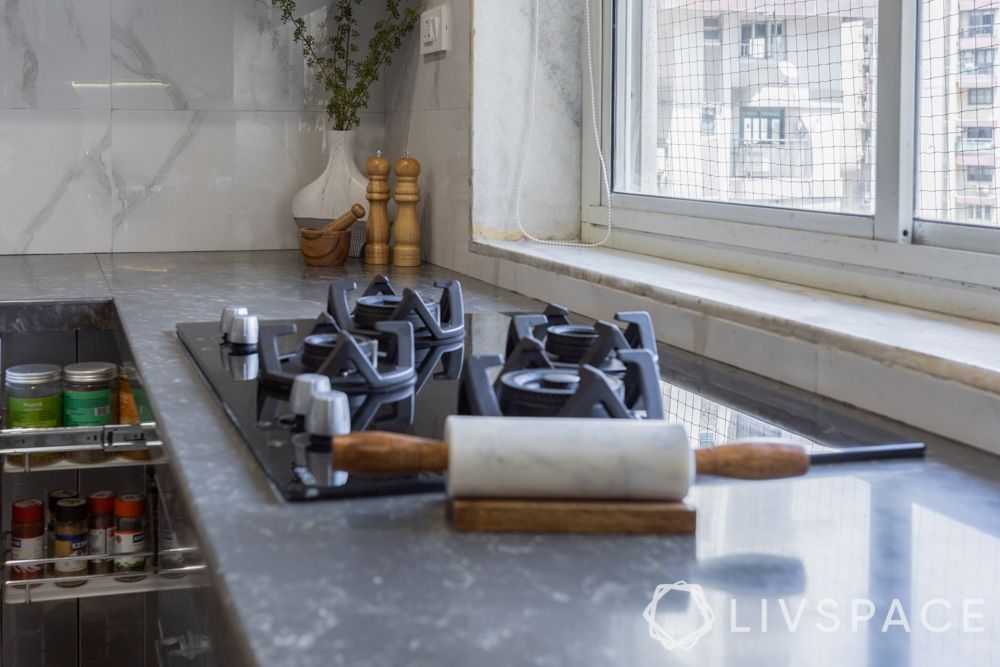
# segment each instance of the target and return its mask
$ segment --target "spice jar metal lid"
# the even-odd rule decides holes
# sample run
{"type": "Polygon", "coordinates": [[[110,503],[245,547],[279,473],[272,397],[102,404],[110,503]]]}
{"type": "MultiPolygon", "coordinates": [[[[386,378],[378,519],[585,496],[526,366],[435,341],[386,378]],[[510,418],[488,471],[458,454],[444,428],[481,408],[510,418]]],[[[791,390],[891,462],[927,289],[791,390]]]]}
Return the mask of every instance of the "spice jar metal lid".
{"type": "Polygon", "coordinates": [[[115,492],[108,490],[101,490],[93,492],[89,495],[87,501],[90,512],[97,514],[102,513],[109,513],[113,512],[115,501],[115,492]]]}
{"type": "Polygon", "coordinates": [[[120,377],[130,380],[138,380],[138,372],[133,362],[124,362],[119,369],[119,373],[120,377]]]}
{"type": "Polygon", "coordinates": [[[18,523],[34,523],[43,521],[44,517],[44,504],[41,500],[32,498],[18,500],[12,503],[12,521],[18,523]]]}
{"type": "Polygon", "coordinates": [[[64,522],[78,521],[87,519],[88,515],[87,502],[81,498],[68,498],[59,501],[56,505],[55,516],[57,521],[64,522]]]}
{"type": "Polygon", "coordinates": [[[97,382],[113,380],[118,376],[118,368],[115,364],[106,362],[82,362],[68,365],[63,369],[65,380],[79,382],[97,382]]]}
{"type": "Polygon", "coordinates": [[[57,381],[62,377],[62,368],[58,365],[42,363],[33,363],[9,367],[5,373],[6,381],[11,384],[18,385],[34,385],[57,381]]]}
{"type": "Polygon", "coordinates": [[[136,494],[124,494],[119,496],[115,500],[114,508],[115,515],[123,517],[130,517],[141,516],[144,511],[144,500],[143,496],[136,494]]]}
{"type": "Polygon", "coordinates": [[[63,489],[57,489],[53,490],[48,493],[48,507],[50,512],[54,512],[59,501],[66,499],[77,498],[79,494],[76,489],[71,489],[65,488],[63,489]]]}

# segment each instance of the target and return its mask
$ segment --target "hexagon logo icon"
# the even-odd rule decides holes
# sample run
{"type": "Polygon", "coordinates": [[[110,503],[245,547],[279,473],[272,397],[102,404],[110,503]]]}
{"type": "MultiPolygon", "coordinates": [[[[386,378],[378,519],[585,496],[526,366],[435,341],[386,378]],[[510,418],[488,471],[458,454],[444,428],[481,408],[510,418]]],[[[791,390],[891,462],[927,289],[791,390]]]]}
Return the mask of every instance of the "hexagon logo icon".
{"type": "Polygon", "coordinates": [[[647,621],[650,637],[657,641],[667,650],[672,652],[678,649],[689,650],[695,646],[700,639],[712,629],[715,620],[714,613],[708,603],[701,585],[689,584],[683,580],[670,584],[662,584],[657,586],[649,603],[643,613],[643,618],[647,621]],[[681,591],[689,594],[702,618],[700,626],[686,635],[678,638],[673,637],[668,630],[658,623],[656,619],[657,607],[660,600],[671,591],[681,591]]]}

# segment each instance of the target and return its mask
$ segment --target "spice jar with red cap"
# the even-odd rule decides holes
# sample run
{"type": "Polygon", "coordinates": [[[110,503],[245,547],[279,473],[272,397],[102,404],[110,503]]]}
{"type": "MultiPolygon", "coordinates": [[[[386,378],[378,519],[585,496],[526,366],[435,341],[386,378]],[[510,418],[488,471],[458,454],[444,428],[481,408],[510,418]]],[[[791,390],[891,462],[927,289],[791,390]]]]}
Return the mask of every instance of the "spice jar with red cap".
{"type": "MultiPolygon", "coordinates": [[[[143,496],[136,494],[124,494],[117,497],[114,504],[115,522],[114,549],[114,572],[121,574],[145,571],[146,563],[145,556],[134,556],[134,554],[146,551],[145,514],[145,504],[143,496]]],[[[145,575],[116,576],[119,581],[137,581],[143,579],[145,575]]]]}
{"type": "MultiPolygon", "coordinates": [[[[15,501],[12,505],[11,534],[11,559],[16,560],[40,559],[44,556],[45,540],[45,505],[41,499],[24,499],[15,501]]],[[[16,565],[11,568],[11,579],[15,581],[37,579],[44,577],[44,565],[16,565]]]]}
{"type": "MultiPolygon", "coordinates": [[[[88,551],[91,556],[105,554],[112,555],[114,540],[115,522],[114,515],[115,493],[107,490],[100,490],[90,494],[87,499],[89,512],[88,527],[88,551]]],[[[89,561],[89,573],[94,574],[108,574],[112,572],[113,566],[113,559],[97,559],[89,561]]]]}

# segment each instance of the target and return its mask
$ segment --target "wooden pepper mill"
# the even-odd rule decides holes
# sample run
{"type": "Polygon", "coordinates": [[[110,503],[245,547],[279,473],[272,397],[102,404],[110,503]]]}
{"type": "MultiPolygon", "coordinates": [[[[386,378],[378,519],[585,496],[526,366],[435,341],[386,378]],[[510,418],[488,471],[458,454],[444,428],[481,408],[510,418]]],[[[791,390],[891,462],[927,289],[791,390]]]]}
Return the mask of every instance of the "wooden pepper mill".
{"type": "Polygon", "coordinates": [[[387,203],[390,197],[388,178],[390,167],[389,161],[380,151],[366,162],[366,171],[369,178],[366,197],[370,204],[370,212],[366,228],[365,264],[386,265],[390,263],[390,252],[389,243],[390,233],[387,203]]]}
{"type": "Polygon", "coordinates": [[[417,181],[421,169],[418,161],[407,154],[396,162],[394,170],[397,178],[396,188],[394,198],[398,205],[398,212],[394,227],[395,245],[393,251],[393,264],[398,267],[413,267],[421,265],[420,246],[420,224],[416,208],[420,198],[420,189],[417,181]]]}

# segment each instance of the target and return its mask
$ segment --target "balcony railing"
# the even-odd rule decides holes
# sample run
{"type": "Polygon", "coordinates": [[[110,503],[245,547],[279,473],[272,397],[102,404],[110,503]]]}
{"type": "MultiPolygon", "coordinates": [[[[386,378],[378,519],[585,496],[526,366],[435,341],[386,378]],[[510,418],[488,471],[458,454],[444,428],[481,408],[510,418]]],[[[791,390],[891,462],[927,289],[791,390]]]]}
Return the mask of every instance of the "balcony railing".
{"type": "Polygon", "coordinates": [[[991,151],[994,147],[993,139],[979,139],[959,138],[956,143],[956,150],[961,153],[980,152],[991,151]]]}
{"type": "Polygon", "coordinates": [[[810,178],[812,173],[812,152],[811,143],[806,140],[786,140],[770,142],[759,142],[735,141],[733,147],[733,177],[738,178],[810,178]]]}
{"type": "Polygon", "coordinates": [[[993,34],[993,25],[979,25],[977,26],[967,26],[961,29],[960,34],[960,38],[968,38],[993,34]]]}

